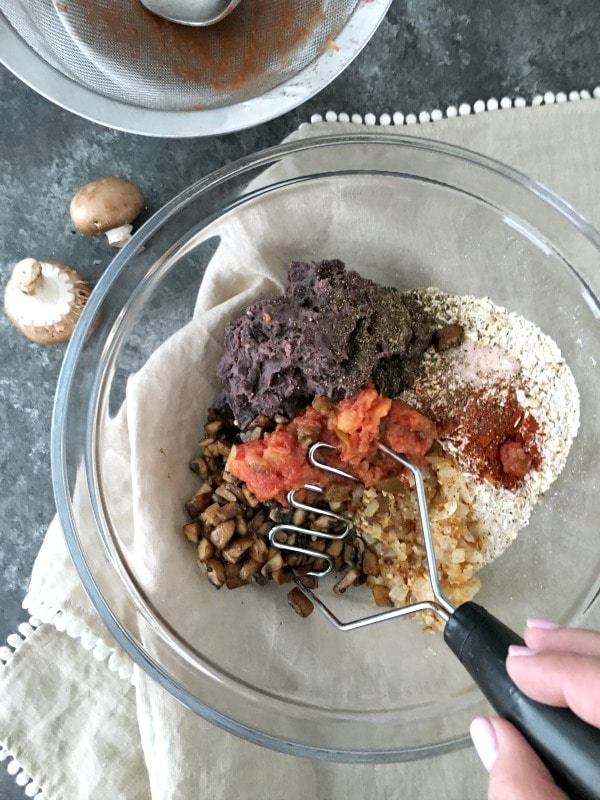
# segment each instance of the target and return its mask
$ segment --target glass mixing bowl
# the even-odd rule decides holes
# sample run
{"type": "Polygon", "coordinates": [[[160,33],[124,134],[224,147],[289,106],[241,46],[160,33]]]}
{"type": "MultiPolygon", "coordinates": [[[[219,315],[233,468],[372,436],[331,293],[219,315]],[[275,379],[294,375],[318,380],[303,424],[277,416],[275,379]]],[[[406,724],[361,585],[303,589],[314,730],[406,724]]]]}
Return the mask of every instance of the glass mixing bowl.
{"type": "MultiPolygon", "coordinates": [[[[388,134],[362,133],[296,141],[244,158],[193,185],[159,211],[115,258],[94,290],[67,351],[57,393],[53,433],[52,465],[58,510],[68,546],[83,583],[103,621],[134,661],[165,689],[203,717],[251,741],[296,754],[350,761],[408,760],[464,745],[470,719],[488,709],[480,693],[438,635],[426,635],[414,621],[400,620],[349,633],[337,633],[319,613],[300,620],[286,604],[286,585],[215,591],[197,568],[194,547],[181,535],[185,503],[196,485],[187,463],[196,453],[206,410],[218,392],[215,375],[224,323],[258,293],[262,264],[282,277],[290,260],[339,258],[371,279],[405,288],[433,285],[454,293],[484,296],[528,318],[556,340],[575,376],[581,396],[581,427],[562,474],[534,512],[530,525],[498,560],[482,571],[478,602],[518,631],[531,613],[572,624],[589,624],[600,584],[599,516],[600,430],[595,373],[600,356],[600,240],[597,233],[565,203],[525,177],[480,155],[446,145],[388,134]],[[179,348],[180,336],[194,317],[200,333],[197,347],[179,348]],[[150,422],[133,419],[138,411],[123,407],[133,396],[144,399],[150,422]],[[248,266],[231,286],[226,266],[241,261],[248,266]],[[218,320],[204,336],[217,306],[218,320]]],[[[372,610],[366,589],[344,595],[348,619],[372,610]]]]}

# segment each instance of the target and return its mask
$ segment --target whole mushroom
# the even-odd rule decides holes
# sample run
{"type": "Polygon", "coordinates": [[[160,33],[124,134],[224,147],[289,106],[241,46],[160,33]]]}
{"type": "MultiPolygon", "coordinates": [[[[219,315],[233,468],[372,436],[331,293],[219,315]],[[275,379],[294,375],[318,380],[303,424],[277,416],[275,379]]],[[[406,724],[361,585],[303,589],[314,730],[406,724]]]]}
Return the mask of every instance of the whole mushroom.
{"type": "Polygon", "coordinates": [[[81,233],[93,236],[103,233],[107,235],[109,244],[118,247],[123,246],[131,237],[132,223],[144,207],[144,198],[139,188],[129,180],[116,177],[108,177],[92,181],[77,191],[70,203],[70,214],[72,222],[81,233]]]}
{"type": "Polygon", "coordinates": [[[90,286],[80,273],[70,267],[55,261],[41,261],[31,258],[25,258],[16,265],[5,289],[5,310],[10,320],[23,334],[36,343],[45,344],[66,342],[72,334],[76,323],[91,292],[90,286]]]}

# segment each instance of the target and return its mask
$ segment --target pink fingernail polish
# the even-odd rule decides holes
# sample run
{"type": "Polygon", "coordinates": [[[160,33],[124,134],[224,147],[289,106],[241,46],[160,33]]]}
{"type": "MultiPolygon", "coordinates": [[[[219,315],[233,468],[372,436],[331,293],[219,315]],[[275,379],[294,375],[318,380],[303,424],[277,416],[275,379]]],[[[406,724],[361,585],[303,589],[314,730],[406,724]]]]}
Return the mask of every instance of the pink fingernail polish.
{"type": "Polygon", "coordinates": [[[486,770],[490,771],[498,755],[498,745],[495,733],[492,724],[487,718],[481,717],[477,717],[471,722],[470,729],[470,734],[476,750],[486,770]]]}
{"type": "Polygon", "coordinates": [[[560,625],[550,621],[544,619],[532,617],[527,619],[527,627],[533,628],[537,628],[551,630],[558,629],[560,625]]]}
{"type": "Polygon", "coordinates": [[[510,645],[508,651],[508,656],[532,656],[537,654],[537,652],[526,646],[514,645],[510,645]]]}

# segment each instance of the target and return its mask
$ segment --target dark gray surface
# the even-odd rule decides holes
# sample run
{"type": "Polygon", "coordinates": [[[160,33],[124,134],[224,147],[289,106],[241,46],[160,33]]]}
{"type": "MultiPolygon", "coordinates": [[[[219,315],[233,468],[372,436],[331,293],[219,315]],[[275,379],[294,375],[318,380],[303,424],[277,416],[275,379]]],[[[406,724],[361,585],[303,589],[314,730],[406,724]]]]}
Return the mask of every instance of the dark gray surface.
{"type": "MultiPolygon", "coordinates": [[[[196,179],[244,154],[277,143],[313,114],[329,110],[365,113],[419,112],[480,99],[523,96],[529,101],[537,93],[588,89],[600,85],[598,54],[599,0],[502,0],[395,0],[386,20],[367,48],[344,74],[304,106],[278,120],[244,132],[217,139],[160,140],[111,131],[71,115],[46,101],[0,68],[0,265],[3,286],[16,262],[27,255],[59,260],[79,268],[92,282],[99,277],[113,254],[106,243],[74,233],[68,214],[69,200],[79,186],[97,177],[114,174],[130,177],[141,186],[148,202],[142,220],[196,179]]],[[[49,436],[53,395],[65,347],[35,346],[16,331],[2,313],[0,317],[0,417],[3,423],[0,444],[0,642],[26,617],[21,605],[31,567],[54,511],[49,462],[49,436]]],[[[0,767],[0,800],[23,800],[23,792],[0,767]]]]}

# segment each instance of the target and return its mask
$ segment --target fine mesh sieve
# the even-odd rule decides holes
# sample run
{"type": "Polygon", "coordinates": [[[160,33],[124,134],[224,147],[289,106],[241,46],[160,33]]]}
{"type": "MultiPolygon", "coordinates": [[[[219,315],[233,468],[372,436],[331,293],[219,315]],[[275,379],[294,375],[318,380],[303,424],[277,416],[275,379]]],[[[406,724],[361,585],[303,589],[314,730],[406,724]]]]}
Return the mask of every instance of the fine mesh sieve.
{"type": "Polygon", "coordinates": [[[291,79],[328,48],[337,47],[334,39],[357,7],[359,0],[245,0],[227,19],[209,28],[191,28],[161,20],[135,0],[41,0],[0,0],[0,9],[21,38],[51,66],[75,82],[107,98],[142,108],[163,111],[186,111],[217,108],[247,101],[291,79]]]}

